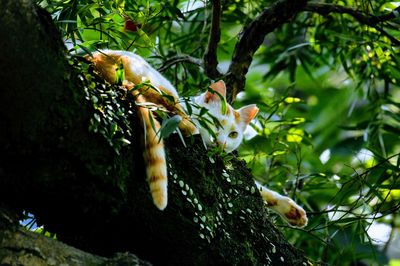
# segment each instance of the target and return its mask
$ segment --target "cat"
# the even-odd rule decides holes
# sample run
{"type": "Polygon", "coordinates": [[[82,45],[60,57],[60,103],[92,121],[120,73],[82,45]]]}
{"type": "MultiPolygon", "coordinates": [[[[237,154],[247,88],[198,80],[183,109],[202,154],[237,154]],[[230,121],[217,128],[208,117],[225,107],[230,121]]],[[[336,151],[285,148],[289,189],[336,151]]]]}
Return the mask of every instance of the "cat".
{"type": "MultiPolygon", "coordinates": [[[[187,110],[180,103],[179,96],[173,85],[141,57],[131,52],[114,50],[102,50],[85,57],[94,64],[95,70],[106,80],[111,83],[115,83],[117,78],[116,71],[122,63],[124,74],[124,79],[122,83],[128,90],[148,80],[152,86],[143,86],[136,90],[131,91],[135,98],[138,115],[144,128],[144,147],[143,155],[146,166],[147,179],[154,204],[162,211],[167,205],[167,168],[163,142],[158,133],[160,126],[159,122],[154,118],[153,112],[143,105],[148,102],[160,105],[172,113],[180,115],[182,119],[179,125],[179,130],[185,135],[201,134],[202,139],[207,146],[216,146],[228,153],[237,149],[242,142],[244,132],[259,110],[255,104],[248,105],[236,110],[226,102],[226,84],[221,80],[210,85],[210,89],[199,95],[191,98],[190,103],[193,108],[192,117],[188,117],[187,110]],[[203,108],[207,108],[208,113],[218,120],[219,125],[210,124],[208,129],[202,126],[196,118],[203,108]],[[159,92],[168,96],[163,98],[159,92]]],[[[304,227],[307,223],[306,211],[289,198],[281,195],[257,183],[260,193],[267,205],[283,217],[291,226],[304,227]]]]}
{"type": "MultiPolygon", "coordinates": [[[[257,114],[259,110],[255,104],[248,105],[236,110],[231,105],[226,104],[225,113],[222,112],[223,101],[226,100],[226,88],[225,83],[221,80],[209,86],[213,90],[194,97],[193,101],[196,105],[207,108],[209,113],[220,121],[220,126],[210,126],[216,137],[211,136],[208,130],[200,126],[198,126],[201,135],[207,146],[211,146],[216,145],[222,148],[227,153],[231,152],[237,149],[242,142],[244,137],[244,132],[254,118],[257,114]]],[[[267,188],[259,183],[255,182],[266,205],[281,216],[287,222],[292,226],[297,227],[303,227],[307,225],[308,219],[305,210],[291,199],[267,188]]],[[[197,125],[196,120],[194,120],[197,125]]]]}
{"type": "Polygon", "coordinates": [[[211,124],[209,129],[202,127],[194,117],[191,119],[194,121],[198,128],[203,140],[207,146],[218,146],[227,153],[229,153],[237,149],[242,142],[243,138],[243,134],[246,128],[256,115],[259,110],[255,104],[248,105],[236,110],[230,105],[226,103],[226,87],[224,82],[221,80],[210,85],[210,89],[204,93],[192,98],[194,109],[194,116],[200,111],[196,106],[208,109],[208,114],[212,116],[218,120],[219,125],[211,124]],[[213,131],[214,135],[210,134],[209,130],[213,131]]]}

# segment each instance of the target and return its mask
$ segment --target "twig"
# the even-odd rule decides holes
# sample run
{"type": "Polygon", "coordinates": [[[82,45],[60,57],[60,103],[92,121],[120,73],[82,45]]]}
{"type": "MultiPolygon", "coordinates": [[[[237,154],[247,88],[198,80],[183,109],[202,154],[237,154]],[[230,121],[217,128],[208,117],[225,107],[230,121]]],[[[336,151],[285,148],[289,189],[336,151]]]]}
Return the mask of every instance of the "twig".
{"type": "Polygon", "coordinates": [[[210,79],[215,79],[221,76],[221,74],[217,68],[218,63],[217,54],[217,49],[220,38],[221,33],[220,28],[221,6],[220,0],[212,0],[212,19],[207,48],[203,58],[204,62],[204,67],[205,73],[210,79]]]}
{"type": "Polygon", "coordinates": [[[193,57],[189,55],[179,55],[170,58],[164,62],[164,63],[159,69],[158,67],[158,71],[162,72],[174,65],[176,64],[183,63],[190,63],[198,66],[202,68],[204,68],[204,65],[202,60],[198,58],[193,57]]]}
{"type": "Polygon", "coordinates": [[[371,26],[375,26],[379,23],[387,21],[396,18],[396,13],[400,12],[400,7],[398,7],[391,12],[390,13],[379,16],[372,15],[361,12],[353,8],[337,5],[332,4],[312,3],[308,3],[303,10],[306,11],[314,12],[318,13],[322,15],[327,15],[333,12],[343,14],[348,14],[352,16],[356,19],[361,23],[371,26]]]}
{"type": "Polygon", "coordinates": [[[384,30],[379,24],[395,18],[400,11],[400,7],[398,7],[390,13],[379,16],[369,15],[371,14],[366,14],[355,9],[338,5],[314,3],[310,3],[305,6],[303,10],[317,13],[323,15],[327,15],[331,13],[347,14],[350,15],[362,24],[367,25],[376,29],[383,35],[389,39],[392,43],[396,45],[400,45],[400,40],[397,39],[384,30]]]}
{"type": "Polygon", "coordinates": [[[283,24],[291,21],[304,8],[307,3],[307,0],[299,0],[295,1],[289,0],[281,0],[274,3],[271,7],[267,8],[255,19],[243,29],[239,37],[240,38],[235,47],[232,59],[225,81],[227,85],[227,98],[229,102],[233,102],[237,94],[244,89],[245,83],[245,76],[252,61],[254,53],[261,45],[265,36],[283,24]]]}

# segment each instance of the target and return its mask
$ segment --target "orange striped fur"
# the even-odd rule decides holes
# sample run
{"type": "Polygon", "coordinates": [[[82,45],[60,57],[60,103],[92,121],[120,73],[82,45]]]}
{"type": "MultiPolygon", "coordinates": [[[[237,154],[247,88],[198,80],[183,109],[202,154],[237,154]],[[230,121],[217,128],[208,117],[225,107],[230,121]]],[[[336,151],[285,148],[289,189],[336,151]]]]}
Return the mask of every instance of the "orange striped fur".
{"type": "MultiPolygon", "coordinates": [[[[95,68],[104,79],[111,83],[115,83],[117,66],[122,64],[124,68],[124,78],[123,85],[130,89],[135,85],[147,81],[169,96],[173,96],[174,100],[172,101],[165,97],[161,97],[159,93],[155,90],[147,87],[143,87],[138,91],[132,92],[137,103],[143,103],[150,102],[161,105],[170,112],[180,115],[183,119],[179,126],[181,130],[186,136],[195,133],[197,129],[186,114],[183,107],[178,103],[178,95],[173,86],[158,72],[151,67],[144,59],[139,56],[129,52],[108,50],[105,50],[86,57],[89,61],[93,62],[95,68]]],[[[160,127],[159,122],[155,119],[152,111],[140,105],[136,105],[138,116],[143,125],[144,133],[144,144],[143,155],[146,166],[146,175],[153,201],[157,208],[161,210],[166,208],[168,200],[167,183],[167,170],[165,153],[163,141],[158,134],[160,127]],[[154,128],[150,122],[153,121],[154,128]]]]}
{"type": "MultiPolygon", "coordinates": [[[[144,144],[143,155],[146,166],[146,172],[151,194],[154,202],[158,209],[163,210],[167,205],[167,170],[165,153],[163,140],[157,133],[160,128],[160,123],[153,117],[153,112],[146,108],[138,106],[137,108],[139,116],[144,128],[144,144]],[[154,123],[154,129],[150,122],[152,120],[154,123]]],[[[137,103],[142,103],[147,102],[143,95],[138,95],[136,99],[137,103]]]]}

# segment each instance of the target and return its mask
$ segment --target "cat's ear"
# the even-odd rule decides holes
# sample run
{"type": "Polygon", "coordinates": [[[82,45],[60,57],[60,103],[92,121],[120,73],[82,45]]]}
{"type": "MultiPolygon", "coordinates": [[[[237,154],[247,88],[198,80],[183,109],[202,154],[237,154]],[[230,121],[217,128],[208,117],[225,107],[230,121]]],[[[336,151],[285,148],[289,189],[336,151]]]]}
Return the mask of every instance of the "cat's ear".
{"type": "Polygon", "coordinates": [[[259,109],[255,104],[251,104],[243,107],[238,110],[240,117],[241,122],[242,122],[247,125],[250,123],[257,114],[259,110],[259,109]]]}
{"type": "Polygon", "coordinates": [[[226,88],[225,84],[223,80],[221,80],[214,83],[209,86],[212,90],[213,91],[207,91],[205,95],[205,102],[207,103],[210,101],[219,101],[221,100],[221,96],[225,98],[226,96],[226,88]]]}

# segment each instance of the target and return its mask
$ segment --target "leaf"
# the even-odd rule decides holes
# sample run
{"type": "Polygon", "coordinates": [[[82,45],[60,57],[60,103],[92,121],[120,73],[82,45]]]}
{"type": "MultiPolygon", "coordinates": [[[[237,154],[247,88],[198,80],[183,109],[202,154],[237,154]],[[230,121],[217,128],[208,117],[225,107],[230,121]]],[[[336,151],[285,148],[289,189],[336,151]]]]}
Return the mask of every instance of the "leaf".
{"type": "Polygon", "coordinates": [[[217,91],[213,90],[212,88],[208,88],[208,90],[214,94],[215,94],[219,97],[221,101],[220,100],[221,104],[221,110],[222,114],[226,114],[227,112],[227,102],[225,97],[217,91]]]}
{"type": "Polygon", "coordinates": [[[358,221],[361,219],[358,217],[349,217],[345,218],[341,218],[335,222],[338,224],[342,224],[344,225],[353,223],[358,221]]]}
{"type": "Polygon", "coordinates": [[[176,131],[184,147],[186,148],[187,146],[181,131],[178,126],[176,129],[176,131]]]}
{"type": "Polygon", "coordinates": [[[147,45],[151,47],[154,47],[155,45],[154,43],[148,35],[147,33],[142,30],[143,29],[138,28],[137,31],[137,33],[140,37],[141,41],[142,41],[147,45]]]}
{"type": "Polygon", "coordinates": [[[313,80],[315,80],[315,78],[312,72],[308,66],[307,63],[307,59],[304,57],[299,57],[300,62],[302,67],[309,77],[313,80]]]}
{"type": "Polygon", "coordinates": [[[302,140],[304,135],[304,131],[302,129],[294,128],[290,128],[286,136],[287,143],[288,142],[302,143],[301,142],[302,140]]]}
{"type": "Polygon", "coordinates": [[[208,109],[204,107],[201,107],[199,115],[199,117],[202,117],[204,114],[208,113],[208,109]]]}
{"type": "Polygon", "coordinates": [[[344,69],[349,76],[354,79],[354,76],[349,66],[348,65],[347,60],[343,51],[342,50],[339,54],[339,58],[341,62],[344,69]]]}
{"type": "Polygon", "coordinates": [[[160,131],[161,132],[161,136],[162,138],[166,138],[167,137],[177,129],[179,125],[182,120],[182,117],[178,115],[173,116],[173,117],[166,119],[163,120],[160,131]]]}
{"type": "Polygon", "coordinates": [[[289,62],[288,66],[289,74],[289,79],[291,83],[295,82],[296,77],[296,73],[297,65],[296,58],[293,56],[291,56],[289,62]]]}
{"type": "Polygon", "coordinates": [[[397,155],[397,159],[396,166],[399,167],[400,167],[400,155],[397,155]]]}
{"type": "Polygon", "coordinates": [[[187,112],[187,113],[189,116],[192,115],[193,111],[192,106],[190,102],[190,101],[185,100],[185,105],[187,112]]]}
{"type": "Polygon", "coordinates": [[[214,125],[218,128],[222,128],[223,126],[221,124],[220,120],[216,117],[210,114],[208,115],[210,116],[212,120],[214,125]]]}
{"type": "Polygon", "coordinates": [[[173,10],[178,17],[184,20],[185,20],[184,14],[183,14],[179,8],[175,7],[173,7],[173,10]]]}
{"type": "Polygon", "coordinates": [[[125,80],[125,76],[123,63],[121,61],[118,65],[118,66],[115,71],[115,84],[118,85],[122,85],[124,80],[125,80]]]}
{"type": "Polygon", "coordinates": [[[266,80],[271,78],[272,79],[276,77],[282,71],[288,68],[288,63],[284,60],[280,60],[282,61],[275,62],[275,63],[271,65],[271,67],[267,74],[264,75],[263,79],[266,80]]]}

